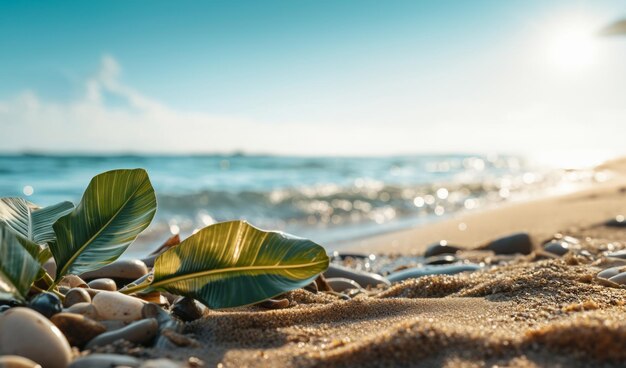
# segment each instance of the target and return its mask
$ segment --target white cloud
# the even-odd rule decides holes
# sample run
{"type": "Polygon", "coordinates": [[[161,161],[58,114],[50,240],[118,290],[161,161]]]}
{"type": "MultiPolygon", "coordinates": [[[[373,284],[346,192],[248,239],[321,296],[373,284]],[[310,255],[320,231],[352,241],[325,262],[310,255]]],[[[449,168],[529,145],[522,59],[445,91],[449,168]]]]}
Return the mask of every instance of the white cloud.
{"type": "Polygon", "coordinates": [[[606,154],[626,153],[622,143],[623,121],[626,114],[617,93],[610,93],[611,101],[604,101],[600,95],[593,101],[583,100],[593,94],[593,90],[581,95],[580,90],[559,94],[556,89],[549,95],[528,87],[528,96],[516,96],[516,90],[497,88],[492,96],[488,91],[473,99],[453,97],[415,101],[407,94],[407,103],[388,109],[363,102],[364,111],[352,111],[346,106],[347,115],[338,115],[326,110],[313,121],[267,122],[243,116],[222,116],[200,111],[180,111],[153,99],[122,82],[120,65],[112,56],[104,56],[98,71],[84,82],[84,94],[72,101],[61,103],[43,99],[35,91],[24,91],[7,100],[0,100],[0,151],[109,152],[207,153],[240,151],[261,153],[327,155],[349,155],[405,154],[427,152],[531,152],[539,156],[541,152],[586,152],[606,154]],[[107,103],[107,95],[113,95],[124,103],[113,105],[107,103]]]}

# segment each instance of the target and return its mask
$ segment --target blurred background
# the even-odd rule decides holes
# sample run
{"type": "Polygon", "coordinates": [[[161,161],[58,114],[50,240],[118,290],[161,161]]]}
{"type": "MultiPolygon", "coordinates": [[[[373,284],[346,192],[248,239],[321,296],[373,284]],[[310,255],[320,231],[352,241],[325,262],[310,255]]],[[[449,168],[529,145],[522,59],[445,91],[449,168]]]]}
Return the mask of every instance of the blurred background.
{"type": "Polygon", "coordinates": [[[549,194],[608,179],[608,174],[586,170],[601,161],[626,154],[626,21],[626,4],[623,0],[583,1],[274,1],[44,1],[0,2],[0,196],[23,196],[42,206],[65,200],[78,201],[92,176],[114,168],[140,167],[147,168],[158,194],[159,213],[143,242],[154,242],[173,232],[185,235],[214,222],[242,217],[261,227],[285,230],[331,245],[342,240],[426,223],[455,213],[549,194]]]}

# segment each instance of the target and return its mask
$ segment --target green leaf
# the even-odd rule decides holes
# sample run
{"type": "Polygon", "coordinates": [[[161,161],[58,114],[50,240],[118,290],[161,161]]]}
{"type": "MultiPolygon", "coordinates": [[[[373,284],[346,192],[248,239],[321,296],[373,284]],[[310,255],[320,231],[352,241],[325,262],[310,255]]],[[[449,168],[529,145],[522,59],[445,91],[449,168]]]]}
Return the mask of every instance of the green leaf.
{"type": "Polygon", "coordinates": [[[4,223],[14,231],[23,237],[35,243],[42,245],[52,242],[56,239],[52,225],[61,217],[67,214],[73,210],[74,206],[71,202],[63,202],[44,208],[38,206],[22,198],[0,198],[0,222],[4,223]]]}
{"type": "Polygon", "coordinates": [[[154,278],[148,289],[166,291],[195,298],[211,308],[226,308],[252,304],[297,288],[304,287],[328,267],[329,259],[324,248],[309,240],[298,238],[279,232],[267,232],[256,228],[243,221],[232,221],[209,226],[199,231],[175,247],[171,248],[156,259],[154,269],[154,278]]]}
{"type": "Polygon", "coordinates": [[[24,300],[31,286],[37,277],[40,270],[40,265],[35,258],[34,258],[39,250],[39,246],[24,238],[10,229],[6,224],[0,224],[0,298],[15,297],[24,300]]]}
{"type": "Polygon", "coordinates": [[[58,240],[51,250],[58,268],[56,281],[68,273],[78,274],[97,269],[116,260],[136,238],[152,221],[157,208],[155,193],[145,169],[135,169],[133,170],[115,170],[100,174],[92,179],[79,204],[73,212],[59,219],[53,226],[58,240]]]}

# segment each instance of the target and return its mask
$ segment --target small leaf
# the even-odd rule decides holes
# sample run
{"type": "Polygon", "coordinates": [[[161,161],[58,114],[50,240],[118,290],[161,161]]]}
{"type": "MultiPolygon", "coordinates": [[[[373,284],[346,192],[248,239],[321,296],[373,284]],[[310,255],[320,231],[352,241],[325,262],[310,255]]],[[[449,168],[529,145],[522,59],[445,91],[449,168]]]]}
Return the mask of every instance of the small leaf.
{"type": "Polygon", "coordinates": [[[27,239],[35,243],[42,245],[52,242],[56,239],[52,225],[61,217],[67,214],[73,210],[74,206],[71,202],[63,202],[44,208],[38,206],[22,198],[0,198],[0,222],[4,223],[15,232],[27,239]]]}
{"type": "Polygon", "coordinates": [[[142,168],[132,170],[115,170],[100,174],[92,179],[79,204],[73,212],[59,219],[53,226],[58,240],[50,249],[58,266],[57,281],[67,273],[78,274],[97,269],[116,260],[136,238],[151,223],[156,211],[156,197],[147,173],[142,168]]]}
{"type": "Polygon", "coordinates": [[[39,250],[39,246],[18,234],[14,232],[5,224],[0,224],[0,298],[15,297],[23,300],[40,272],[40,265],[35,258],[34,258],[39,250]]]}
{"type": "Polygon", "coordinates": [[[188,238],[177,246],[169,249],[156,259],[154,269],[154,278],[148,289],[155,290],[165,290],[175,294],[189,296],[197,299],[211,308],[226,308],[252,304],[309,284],[316,276],[328,268],[329,260],[324,248],[311,241],[278,232],[267,232],[256,228],[243,221],[231,221],[208,226],[188,238]]]}

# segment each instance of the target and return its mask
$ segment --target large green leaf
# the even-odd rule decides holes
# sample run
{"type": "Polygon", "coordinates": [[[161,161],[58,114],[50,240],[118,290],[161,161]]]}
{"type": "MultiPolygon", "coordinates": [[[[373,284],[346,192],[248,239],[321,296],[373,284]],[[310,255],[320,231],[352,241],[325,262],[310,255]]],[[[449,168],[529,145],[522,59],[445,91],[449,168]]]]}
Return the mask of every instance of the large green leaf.
{"type": "Polygon", "coordinates": [[[40,269],[40,265],[35,258],[39,250],[39,246],[22,237],[10,229],[6,224],[0,223],[0,298],[4,298],[15,297],[20,299],[24,299],[34,281],[38,276],[40,269]]]}
{"type": "Polygon", "coordinates": [[[73,212],[59,219],[53,226],[58,242],[50,248],[58,267],[57,281],[67,273],[78,274],[97,269],[116,260],[136,238],[150,223],[156,212],[156,197],[146,171],[142,169],[116,170],[100,174],[92,179],[79,204],[73,212]]]}
{"type": "Polygon", "coordinates": [[[233,221],[208,226],[162,254],[155,260],[154,277],[148,289],[169,291],[175,294],[189,296],[199,300],[211,308],[226,308],[252,304],[275,296],[290,290],[305,286],[328,267],[329,259],[324,248],[311,241],[277,232],[268,232],[260,230],[243,221],[233,221]]]}
{"type": "Polygon", "coordinates": [[[38,206],[22,198],[0,198],[0,222],[4,223],[11,229],[25,238],[33,242],[41,245],[52,242],[56,239],[52,225],[61,217],[67,214],[73,210],[74,206],[71,202],[63,202],[44,208],[38,206]]]}

